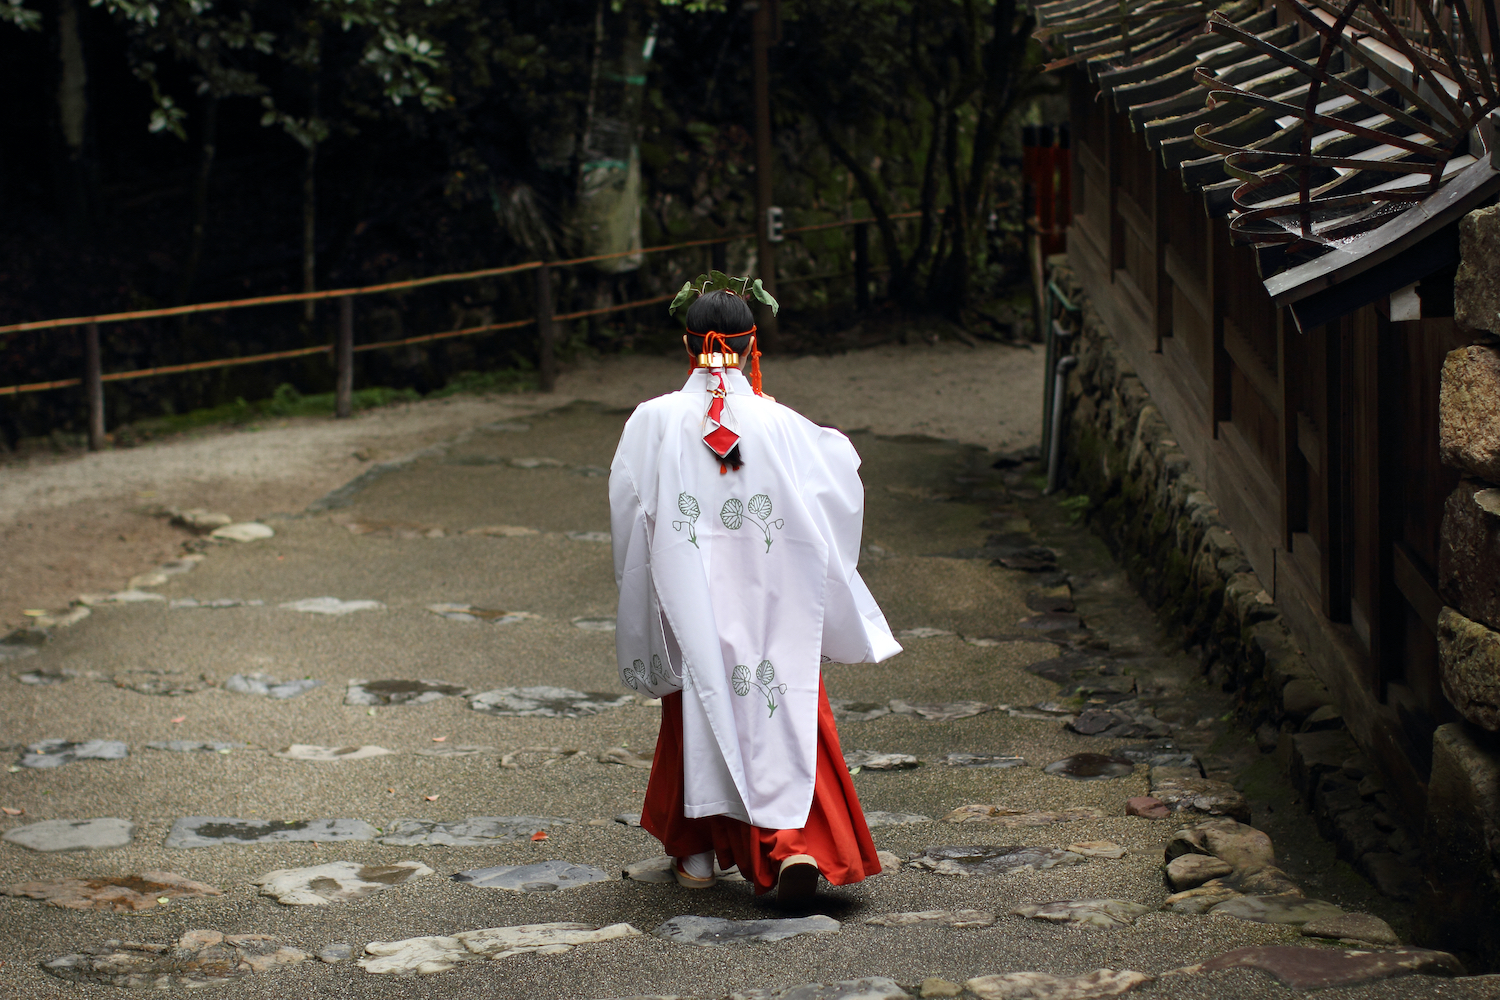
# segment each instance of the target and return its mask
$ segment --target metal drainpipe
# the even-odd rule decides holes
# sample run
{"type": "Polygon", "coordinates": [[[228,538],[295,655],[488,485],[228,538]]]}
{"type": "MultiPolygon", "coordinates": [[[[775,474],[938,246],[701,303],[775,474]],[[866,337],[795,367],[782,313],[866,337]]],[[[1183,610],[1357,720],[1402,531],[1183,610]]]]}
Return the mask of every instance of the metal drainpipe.
{"type": "Polygon", "coordinates": [[[1057,488],[1058,469],[1061,455],[1061,425],[1065,395],[1066,373],[1078,364],[1076,356],[1068,355],[1058,359],[1055,374],[1053,397],[1053,407],[1048,461],[1047,484],[1043,495],[1051,495],[1057,488]]]}

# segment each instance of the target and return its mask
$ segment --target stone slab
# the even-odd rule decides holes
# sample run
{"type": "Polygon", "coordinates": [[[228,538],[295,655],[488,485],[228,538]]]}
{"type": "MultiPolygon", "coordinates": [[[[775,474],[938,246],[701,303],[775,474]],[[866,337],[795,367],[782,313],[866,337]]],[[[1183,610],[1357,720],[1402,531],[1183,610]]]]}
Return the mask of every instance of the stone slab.
{"type": "Polygon", "coordinates": [[[1052,762],[1043,768],[1044,773],[1074,780],[1107,780],[1129,776],[1134,772],[1134,762],[1126,758],[1094,753],[1081,753],[1052,762]]]}
{"type": "Polygon", "coordinates": [[[324,905],[354,901],[384,890],[434,874],[432,869],[416,861],[401,861],[386,865],[365,865],[354,862],[340,861],[317,866],[272,871],[249,883],[260,887],[260,895],[272,897],[284,905],[324,905]]]}
{"type": "Polygon", "coordinates": [[[994,754],[948,753],[939,762],[947,766],[1001,769],[1027,766],[1027,761],[1022,757],[994,754]]]}
{"type": "Polygon", "coordinates": [[[1083,856],[1057,848],[1014,845],[958,845],[952,846],[932,847],[910,862],[914,866],[942,875],[961,876],[993,876],[1024,868],[1042,870],[1058,866],[1072,866],[1086,863],[1083,856]]]}
{"type": "Polygon", "coordinates": [[[1441,374],[1439,409],[1439,448],[1444,464],[1460,469],[1472,476],[1494,483],[1500,483],[1500,422],[1495,421],[1495,414],[1500,412],[1500,350],[1490,346],[1470,345],[1450,352],[1445,359],[1441,374]]]}
{"type": "Polygon", "coordinates": [[[174,823],[164,843],[167,848],[193,848],[270,843],[327,843],[347,841],[374,841],[378,835],[376,828],[360,819],[270,820],[198,816],[178,818],[174,823]]]}
{"type": "Polygon", "coordinates": [[[852,774],[860,770],[904,770],[919,767],[922,762],[916,757],[909,754],[890,752],[881,752],[855,749],[844,752],[844,762],[852,774]]]}
{"type": "Polygon", "coordinates": [[[589,693],[551,686],[534,686],[522,688],[511,687],[482,692],[470,701],[471,708],[489,714],[504,716],[557,718],[578,718],[599,713],[631,703],[634,696],[603,693],[589,693]]]}
{"type": "Polygon", "coordinates": [[[385,942],[369,942],[364,949],[365,956],[355,964],[372,974],[433,974],[447,970],[462,962],[473,960],[499,960],[523,954],[553,955],[566,953],[580,945],[613,941],[640,935],[640,931],[628,924],[622,923],[599,927],[583,923],[556,922],[550,923],[479,929],[449,936],[428,936],[385,942]]]}
{"type": "Polygon", "coordinates": [[[304,951],[279,945],[274,937],[255,934],[225,935],[215,930],[188,930],[174,945],[111,941],[82,953],[66,955],[41,964],[44,971],[63,980],[135,989],[201,988],[253,974],[273,971],[302,962],[309,957],[304,951]]]}
{"type": "Polygon", "coordinates": [[[1140,916],[1150,911],[1149,907],[1129,901],[1114,899],[1076,899],[1050,902],[1042,904],[1023,904],[1009,910],[1010,914],[1041,921],[1102,929],[1110,929],[1130,925],[1140,916]]]}
{"type": "Polygon", "coordinates": [[[942,818],[945,823],[986,823],[1009,829],[1039,827],[1065,822],[1103,818],[1104,814],[1099,808],[1089,806],[1073,807],[1060,810],[1031,811],[1000,805],[977,804],[968,804],[955,809],[942,818]]]}
{"type": "Polygon", "coordinates": [[[1214,905],[1207,912],[1215,915],[1230,916],[1254,922],[1301,926],[1312,920],[1332,919],[1343,915],[1344,910],[1333,904],[1296,895],[1260,896],[1244,895],[1214,905]]]}
{"type": "MultiPolygon", "coordinates": [[[[811,983],[798,985],[779,990],[766,990],[758,989],[731,993],[724,1000],[909,1000],[910,996],[896,981],[883,977],[866,977],[858,979],[826,983],[811,983]]],[[[682,1000],[682,998],[660,998],[660,1000],[682,1000]]]]}
{"type": "Polygon", "coordinates": [[[322,680],[307,678],[284,681],[265,673],[233,674],[224,683],[225,690],[241,693],[252,694],[283,700],[298,696],[313,688],[324,684],[322,680]]]}
{"type": "Polygon", "coordinates": [[[927,721],[945,722],[972,717],[994,710],[994,706],[983,702],[971,701],[931,704],[914,704],[898,699],[892,699],[889,703],[891,711],[896,714],[915,715],[927,721]]]}
{"type": "Polygon", "coordinates": [[[1500,632],[1495,631],[1449,607],[1444,607],[1439,614],[1437,635],[1440,673],[1444,693],[1457,710],[1470,722],[1492,732],[1500,731],[1500,632]]]}
{"type": "Polygon", "coordinates": [[[171,752],[203,752],[229,754],[237,750],[251,750],[250,744],[234,741],[175,740],[153,741],[146,744],[147,749],[171,752]]]}
{"type": "Polygon", "coordinates": [[[1445,502],[1438,549],[1438,589],[1445,602],[1468,617],[1493,629],[1500,629],[1500,489],[1481,480],[1464,478],[1445,502]]]}
{"type": "Polygon", "coordinates": [[[1380,918],[1368,913],[1344,913],[1334,917],[1323,917],[1312,919],[1301,926],[1303,936],[1353,941],[1383,946],[1398,946],[1400,942],[1390,925],[1380,918]]]}
{"type": "Polygon", "coordinates": [[[475,693],[465,686],[437,680],[425,679],[412,680],[402,679],[369,680],[361,679],[349,679],[343,704],[354,706],[420,705],[452,696],[466,697],[475,693]]]}
{"type": "Polygon", "coordinates": [[[113,740],[94,740],[75,742],[62,739],[49,739],[26,745],[26,752],[20,760],[20,765],[27,768],[46,769],[58,767],[80,760],[94,759],[103,760],[118,760],[128,757],[128,747],[124,742],[113,740]]]}
{"type": "Polygon", "coordinates": [[[875,810],[864,812],[867,827],[871,829],[927,822],[931,822],[931,817],[920,814],[893,812],[875,810]]]}
{"type": "Polygon", "coordinates": [[[162,906],[174,900],[224,895],[221,891],[213,886],[190,880],[171,872],[147,871],[142,873],[84,879],[70,878],[19,883],[0,888],[0,894],[37,900],[58,908],[128,913],[139,912],[162,906]]]}
{"type": "Polygon", "coordinates": [[[980,1000],[1085,1000],[1122,995],[1153,981],[1151,977],[1135,971],[1101,968],[1087,974],[1073,977],[1059,977],[1045,973],[1028,971],[978,977],[968,980],[964,986],[980,1000]]]}
{"type": "Polygon", "coordinates": [[[1207,972],[1236,968],[1255,968],[1268,972],[1284,985],[1297,990],[1326,989],[1414,974],[1441,976],[1460,976],[1464,974],[1463,967],[1453,955],[1444,952],[1415,949],[1397,949],[1386,951],[1366,951],[1290,946],[1263,946],[1236,949],[1189,969],[1207,972]]]}
{"type": "Polygon", "coordinates": [[[595,867],[556,860],[550,860],[538,863],[522,865],[504,865],[458,872],[452,876],[454,881],[481,888],[501,889],[518,892],[549,892],[575,888],[589,883],[612,880],[616,876],[595,867]]]}
{"type": "Polygon", "coordinates": [[[975,928],[992,926],[998,918],[995,912],[971,909],[893,912],[882,914],[865,919],[864,923],[875,926],[898,927],[925,927],[940,926],[962,928],[975,928]]]}
{"type": "Polygon", "coordinates": [[[301,744],[293,744],[273,754],[276,758],[320,762],[330,762],[367,759],[396,753],[394,751],[374,745],[354,746],[328,746],[301,744]]]}
{"type": "Polygon", "coordinates": [[[304,613],[331,616],[340,616],[368,610],[383,610],[386,606],[379,601],[369,600],[343,600],[333,597],[324,596],[282,603],[278,606],[282,609],[304,613]]]}
{"type": "Polygon", "coordinates": [[[398,819],[389,824],[377,841],[386,846],[489,846],[501,842],[528,841],[539,831],[545,831],[573,822],[567,818],[527,816],[495,816],[491,817],[470,817],[461,821],[440,821],[421,819],[398,819]]]}
{"type": "Polygon", "coordinates": [[[6,832],[0,840],[33,850],[43,852],[108,849],[126,846],[132,841],[134,825],[130,820],[113,817],[104,817],[80,820],[47,820],[15,828],[6,832]]]}
{"type": "Polygon", "coordinates": [[[842,925],[837,919],[823,915],[816,915],[804,917],[757,920],[738,920],[690,915],[672,917],[652,931],[652,935],[675,943],[705,946],[746,943],[755,941],[774,942],[801,935],[826,935],[836,933],[842,925]]]}

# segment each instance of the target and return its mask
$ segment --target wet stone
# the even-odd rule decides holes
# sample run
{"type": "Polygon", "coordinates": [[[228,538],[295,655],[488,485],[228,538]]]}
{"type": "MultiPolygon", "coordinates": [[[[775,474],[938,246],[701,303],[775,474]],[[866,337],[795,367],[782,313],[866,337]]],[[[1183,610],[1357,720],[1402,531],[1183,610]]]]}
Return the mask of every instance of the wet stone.
{"type": "Polygon", "coordinates": [[[957,753],[949,753],[943,757],[940,763],[950,766],[988,768],[1000,769],[1026,766],[1027,762],[1023,757],[989,754],[957,753]]]}
{"type": "Polygon", "coordinates": [[[1134,763],[1127,758],[1093,753],[1081,753],[1048,764],[1043,769],[1046,774],[1078,780],[1105,780],[1129,776],[1134,772],[1134,763]]]}
{"type": "Polygon", "coordinates": [[[153,909],[169,901],[223,895],[220,890],[210,885],[189,880],[172,872],[149,871],[141,873],[85,879],[71,878],[13,884],[0,889],[4,895],[39,900],[53,907],[77,910],[98,910],[127,913],[153,909]]]}
{"type": "Polygon", "coordinates": [[[1023,629],[1047,633],[1078,631],[1084,628],[1083,620],[1075,613],[1067,612],[1043,612],[1020,619],[1016,624],[1023,629]]]}
{"type": "Polygon", "coordinates": [[[352,600],[348,601],[326,596],[283,603],[278,606],[282,609],[303,613],[333,616],[340,616],[366,610],[383,610],[386,606],[379,601],[369,600],[352,600]]]}
{"type": "Polygon", "coordinates": [[[943,722],[976,716],[994,710],[992,705],[975,701],[965,701],[937,704],[913,704],[897,699],[892,699],[889,704],[892,712],[896,714],[915,715],[927,721],[943,722]]]}
{"type": "Polygon", "coordinates": [[[354,955],[354,947],[348,943],[334,943],[324,947],[318,954],[318,959],[327,964],[337,964],[351,960],[354,955]]]}
{"type": "Polygon", "coordinates": [[[1140,916],[1150,911],[1149,907],[1129,901],[1114,899],[1080,899],[1058,901],[1041,904],[1025,904],[1012,908],[1009,912],[1013,915],[1049,922],[1104,929],[1110,929],[1131,924],[1140,916]]]}
{"type": "Polygon", "coordinates": [[[76,742],[60,739],[49,739],[26,745],[26,752],[19,761],[22,767],[44,769],[59,767],[76,761],[89,759],[108,760],[125,759],[128,755],[128,748],[124,742],[112,740],[95,740],[76,742]]]}
{"type": "Polygon", "coordinates": [[[1127,738],[1156,735],[1169,731],[1168,726],[1148,713],[1133,713],[1118,709],[1091,707],[1080,712],[1074,720],[1066,724],[1066,728],[1085,736],[1103,736],[1109,738],[1127,738]]]}
{"type": "Polygon", "coordinates": [[[113,675],[113,682],[116,687],[135,691],[142,694],[172,697],[178,697],[197,693],[216,686],[214,679],[204,673],[151,670],[122,671],[113,675]]]}
{"type": "Polygon", "coordinates": [[[454,881],[482,888],[502,889],[519,892],[549,892],[572,888],[594,882],[611,880],[615,877],[608,872],[589,866],[554,860],[532,864],[522,865],[505,865],[459,872],[452,876],[454,881]]]}
{"type": "Polygon", "coordinates": [[[227,754],[237,750],[251,749],[249,744],[233,741],[215,741],[181,740],[172,740],[147,742],[146,747],[154,750],[174,752],[205,752],[227,754]]]}
{"type": "Polygon", "coordinates": [[[225,690],[238,693],[251,694],[283,700],[295,697],[323,684],[322,680],[307,678],[284,681],[265,673],[233,674],[224,683],[225,690]]]}
{"type": "Polygon", "coordinates": [[[961,846],[932,847],[910,862],[913,866],[929,870],[937,874],[959,876],[984,876],[997,875],[1025,867],[1042,870],[1058,866],[1071,866],[1085,863],[1085,859],[1080,855],[1056,848],[1013,845],[965,845],[961,846]]]}
{"type": "Polygon", "coordinates": [[[1124,857],[1127,852],[1125,847],[1108,840],[1092,840],[1077,842],[1067,845],[1066,850],[1088,857],[1112,860],[1117,860],[1124,857]]]}
{"type": "Polygon", "coordinates": [[[366,759],[395,753],[395,751],[374,745],[333,747],[317,745],[293,744],[277,752],[272,755],[282,759],[322,762],[329,762],[366,759]]]}
{"type": "Polygon", "coordinates": [[[977,977],[966,982],[965,987],[981,1000],[1085,1000],[1122,995],[1152,981],[1152,977],[1130,970],[1114,970],[1102,968],[1087,974],[1073,977],[1059,977],[1044,973],[1027,971],[977,977]]]}
{"type": "Polygon", "coordinates": [[[136,989],[167,989],[174,986],[189,988],[204,987],[250,974],[272,971],[301,962],[310,956],[297,949],[278,945],[275,938],[257,934],[226,935],[210,930],[189,930],[174,945],[128,942],[108,942],[83,953],[67,955],[41,964],[44,971],[61,979],[136,989]]]}
{"type": "Polygon", "coordinates": [[[175,821],[165,841],[167,848],[195,848],[228,845],[250,845],[264,843],[371,841],[376,839],[378,832],[372,825],[358,819],[269,820],[198,816],[181,818],[175,821]]]}
{"type": "Polygon", "coordinates": [[[1289,946],[1263,946],[1237,949],[1185,970],[1189,973],[1218,971],[1235,968],[1257,968],[1269,973],[1291,989],[1306,990],[1340,987],[1414,974],[1437,976],[1463,976],[1465,970],[1455,957],[1445,952],[1416,949],[1398,949],[1387,951],[1365,951],[1289,946]]]}
{"type": "Polygon", "coordinates": [[[844,762],[852,774],[860,770],[899,770],[912,769],[920,766],[921,761],[913,755],[900,753],[886,753],[864,750],[844,751],[844,762]]]}
{"type": "Polygon", "coordinates": [[[773,942],[802,935],[826,935],[836,933],[842,925],[836,919],[822,915],[793,918],[754,920],[733,920],[721,918],[686,915],[671,918],[652,931],[653,935],[675,943],[708,946],[756,941],[773,942]]]}
{"type": "Polygon", "coordinates": [[[927,822],[931,822],[931,818],[921,814],[904,813],[875,810],[865,812],[864,815],[868,829],[873,829],[927,822]]]}
{"type": "Polygon", "coordinates": [[[569,819],[554,817],[522,816],[494,816],[490,817],[471,817],[462,821],[440,821],[421,819],[401,819],[393,821],[378,839],[381,844],[388,846],[489,846],[499,842],[529,841],[536,832],[550,830],[573,822],[569,819]]]}
{"type": "Polygon", "coordinates": [[[354,862],[341,861],[312,867],[277,870],[267,873],[249,884],[260,887],[260,895],[274,898],[283,905],[323,905],[354,901],[384,890],[434,874],[432,869],[416,861],[402,861],[387,865],[364,865],[354,862]]]}
{"type": "Polygon", "coordinates": [[[925,927],[942,926],[960,928],[977,928],[993,926],[997,919],[995,912],[970,909],[954,910],[936,910],[887,913],[868,918],[863,922],[869,925],[892,927],[925,927]]]}
{"type": "Polygon", "coordinates": [[[468,687],[443,681],[425,679],[417,680],[397,679],[377,680],[349,679],[344,704],[354,706],[420,705],[452,696],[468,696],[474,694],[468,687]]]}
{"type": "Polygon", "coordinates": [[[8,830],[0,839],[35,851],[44,852],[106,849],[128,846],[132,839],[134,824],[126,819],[110,817],[79,820],[47,820],[8,830]]]}
{"type": "Polygon", "coordinates": [[[598,713],[632,703],[633,696],[593,692],[588,693],[550,686],[536,686],[521,688],[509,687],[480,693],[469,702],[472,709],[494,715],[554,718],[577,718],[598,713]]]}
{"type": "MultiPolygon", "coordinates": [[[[808,983],[777,990],[766,990],[758,989],[731,993],[725,1000],[909,1000],[910,995],[893,980],[883,977],[867,977],[828,983],[808,983]]],[[[660,998],[660,1000],[675,1000],[675,998],[660,998]]]]}
{"type": "Polygon", "coordinates": [[[892,713],[887,703],[857,702],[846,699],[836,699],[830,698],[828,703],[837,722],[869,721],[892,713]]]}
{"type": "Polygon", "coordinates": [[[1234,870],[1232,865],[1218,858],[1199,854],[1185,854],[1171,860],[1168,864],[1166,872],[1167,880],[1174,890],[1178,892],[1198,887],[1212,880],[1230,875],[1234,870]]]}
{"type": "Polygon", "coordinates": [[[528,612],[481,608],[466,604],[441,603],[428,605],[426,609],[448,620],[472,622],[483,621],[498,625],[509,625],[540,617],[528,612]]]}
{"type": "Polygon", "coordinates": [[[1201,774],[1201,765],[1194,753],[1180,748],[1172,740],[1161,740],[1154,742],[1128,745],[1114,748],[1111,755],[1125,758],[1150,767],[1159,767],[1190,768],[1201,774]]]}
{"type": "Polygon", "coordinates": [[[1126,816],[1136,816],[1148,819],[1164,819],[1171,815],[1170,809],[1159,800],[1149,796],[1127,798],[1125,809],[1126,816]]]}
{"type": "Polygon", "coordinates": [[[210,532],[210,537],[218,539],[244,543],[274,537],[275,533],[269,526],[256,522],[242,522],[217,528],[210,532]]]}
{"type": "Polygon", "coordinates": [[[1001,805],[981,804],[969,804],[957,808],[942,818],[945,823],[984,823],[1007,828],[1031,828],[1081,820],[1103,818],[1104,813],[1096,807],[1085,806],[1067,808],[1060,810],[1031,811],[1001,805]]]}
{"type": "Polygon", "coordinates": [[[1175,769],[1152,768],[1151,795],[1173,812],[1228,817],[1247,824],[1251,819],[1249,804],[1245,797],[1229,783],[1196,776],[1196,769],[1191,772],[1192,776],[1175,775],[1158,777],[1158,772],[1175,769]]]}
{"type": "Polygon", "coordinates": [[[551,955],[567,953],[577,946],[618,940],[639,935],[640,931],[628,924],[621,923],[600,927],[581,923],[558,922],[482,929],[464,932],[451,936],[426,936],[386,942],[369,942],[364,949],[364,956],[356,964],[370,974],[433,974],[451,969],[454,965],[471,960],[499,960],[523,954],[551,955]]]}
{"type": "Polygon", "coordinates": [[[1342,909],[1330,903],[1297,895],[1258,896],[1246,895],[1224,901],[1212,907],[1208,912],[1218,915],[1226,915],[1254,922],[1293,925],[1302,925],[1312,920],[1334,918],[1343,914],[1342,909]]]}

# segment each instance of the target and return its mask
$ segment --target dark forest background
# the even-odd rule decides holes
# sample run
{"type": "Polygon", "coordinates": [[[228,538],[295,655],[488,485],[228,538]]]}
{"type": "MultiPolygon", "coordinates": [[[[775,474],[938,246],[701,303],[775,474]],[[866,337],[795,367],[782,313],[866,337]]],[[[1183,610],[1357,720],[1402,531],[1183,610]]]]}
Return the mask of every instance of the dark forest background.
{"type": "MultiPolygon", "coordinates": [[[[386,281],[752,231],[754,211],[750,1],[607,0],[0,0],[0,91],[5,94],[0,160],[0,324],[386,281]],[[638,235],[599,221],[619,218],[620,198],[641,205],[638,235]],[[613,196],[590,184],[610,170],[630,181],[613,196]]],[[[1025,280],[1018,128],[1046,87],[1027,12],[1009,0],[782,0],[771,57],[776,197],[790,227],[874,215],[870,244],[880,286],[873,315],[855,314],[850,229],[826,229],[780,243],[777,262],[783,311],[778,351],[833,350],[895,334],[894,317],[941,317],[963,335],[1009,336],[1005,299],[1025,280]]],[[[105,372],[280,350],[330,341],[338,307],[296,304],[102,327],[105,372]]],[[[107,385],[109,425],[275,398],[284,408],[333,386],[330,362],[317,357],[107,385]]],[[[424,394],[448,387],[525,385],[535,360],[532,331],[527,329],[357,355],[356,384],[424,394]]],[[[529,274],[360,299],[355,338],[363,343],[525,317],[534,311],[529,274]]],[[[707,249],[647,256],[638,268],[566,268],[559,292],[560,312],[661,294],[708,267],[707,249]]],[[[83,370],[80,330],[0,333],[0,386],[76,376],[83,370]]],[[[564,352],[666,349],[676,336],[662,306],[567,326],[564,352]]],[[[0,397],[0,446],[83,426],[80,389],[0,397]]],[[[730,273],[755,271],[753,239],[729,245],[730,273]]]]}

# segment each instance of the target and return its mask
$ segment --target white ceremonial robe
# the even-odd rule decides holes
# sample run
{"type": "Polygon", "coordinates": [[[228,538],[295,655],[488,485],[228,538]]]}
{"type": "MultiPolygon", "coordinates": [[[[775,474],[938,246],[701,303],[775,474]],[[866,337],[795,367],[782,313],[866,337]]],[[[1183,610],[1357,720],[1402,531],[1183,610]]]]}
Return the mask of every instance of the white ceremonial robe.
{"type": "Polygon", "coordinates": [[[814,794],[820,662],[880,662],[902,651],[857,569],[864,503],[858,455],[844,434],[815,424],[781,404],[756,396],[738,368],[725,370],[726,402],[739,432],[743,468],[722,474],[720,462],[703,441],[709,371],[699,368],[681,390],[641,403],[627,423],[611,466],[610,491],[616,581],[620,591],[616,637],[621,680],[633,689],[654,696],[683,691],[685,815],[690,818],[726,815],[765,829],[804,827],[814,794]]]}

